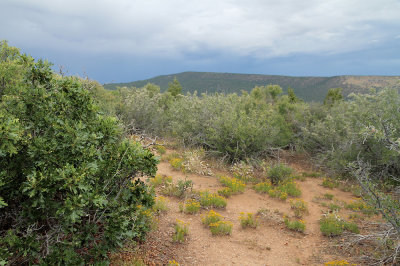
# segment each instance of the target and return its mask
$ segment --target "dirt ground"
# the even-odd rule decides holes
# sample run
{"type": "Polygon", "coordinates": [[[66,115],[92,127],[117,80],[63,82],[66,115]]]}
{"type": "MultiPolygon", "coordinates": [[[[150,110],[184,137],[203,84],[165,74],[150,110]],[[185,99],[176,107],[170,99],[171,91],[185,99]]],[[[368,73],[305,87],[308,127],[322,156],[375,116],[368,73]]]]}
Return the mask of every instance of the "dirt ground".
{"type": "MultiPolygon", "coordinates": [[[[304,181],[296,181],[302,192],[300,198],[307,202],[309,213],[302,218],[306,224],[305,234],[288,230],[282,220],[282,214],[293,215],[293,210],[290,209],[289,199],[285,201],[270,197],[266,194],[258,194],[250,186],[246,187],[244,193],[230,196],[227,200],[227,205],[225,209],[216,211],[222,215],[224,219],[233,223],[233,228],[231,236],[212,236],[210,230],[204,227],[201,221],[201,215],[208,211],[204,210],[197,214],[186,214],[179,211],[180,199],[173,197],[168,197],[169,210],[159,215],[157,229],[152,231],[149,235],[147,241],[135,249],[132,256],[138,256],[148,265],[166,265],[170,261],[175,260],[181,265],[323,265],[323,263],[331,260],[338,259],[330,249],[333,240],[323,236],[320,231],[319,220],[328,209],[324,207],[315,199],[329,192],[336,199],[347,202],[356,199],[351,193],[335,189],[324,188],[321,184],[323,179],[307,177],[304,181]],[[241,212],[248,212],[257,213],[260,209],[269,210],[269,215],[259,217],[260,225],[256,228],[250,228],[242,229],[238,218],[241,212]],[[189,223],[189,235],[184,243],[172,243],[172,236],[176,219],[189,223]]],[[[161,162],[158,166],[158,174],[169,176],[173,177],[174,182],[180,179],[193,180],[193,189],[215,191],[223,187],[214,176],[205,176],[194,174],[185,174],[172,168],[168,162],[161,162]]],[[[298,173],[309,170],[307,163],[302,166],[301,162],[287,162],[298,173]]]]}

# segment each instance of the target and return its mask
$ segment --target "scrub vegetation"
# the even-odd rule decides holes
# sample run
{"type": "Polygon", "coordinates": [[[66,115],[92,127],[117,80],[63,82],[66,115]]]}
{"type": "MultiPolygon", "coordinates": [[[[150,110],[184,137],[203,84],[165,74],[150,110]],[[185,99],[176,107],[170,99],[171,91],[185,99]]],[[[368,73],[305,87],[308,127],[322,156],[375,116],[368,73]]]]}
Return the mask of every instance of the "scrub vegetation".
{"type": "MultiPolygon", "coordinates": [[[[41,264],[90,264],[109,261],[109,254],[130,241],[143,241],[154,224],[156,215],[168,215],[170,205],[181,203],[181,215],[195,219],[199,216],[212,235],[235,235],[234,221],[255,230],[238,230],[245,234],[260,230],[266,220],[277,220],[291,230],[306,233],[306,219],[314,215],[302,189],[313,182],[322,190],[318,200],[330,210],[319,221],[320,234],[328,237],[341,236],[352,247],[368,247],[360,258],[361,263],[392,264],[399,263],[400,237],[400,208],[398,190],[400,179],[400,96],[397,90],[385,89],[364,94],[350,94],[345,100],[339,87],[329,90],[323,103],[306,103],[289,90],[286,95],[279,85],[256,86],[249,92],[227,94],[219,93],[208,94],[182,93],[184,89],[176,78],[163,93],[157,85],[149,83],[140,88],[120,88],[108,92],[97,82],[77,77],[67,77],[55,73],[48,62],[34,59],[2,41],[0,49],[0,264],[20,265],[41,264]],[[229,221],[211,209],[205,216],[206,209],[219,208],[224,216],[230,201],[246,195],[248,193],[274,201],[293,210],[294,216],[278,220],[270,213],[268,217],[258,216],[246,210],[229,221]],[[305,157],[314,169],[300,172],[280,158],[285,151],[305,157]],[[346,221],[337,212],[350,212],[349,217],[380,217],[373,230],[367,232],[354,221],[346,221]],[[216,190],[194,189],[195,184],[187,175],[201,176],[202,180],[213,180],[221,186],[216,190]],[[175,172],[156,175],[158,162],[163,161],[175,172]],[[357,200],[339,202],[340,196],[352,191],[357,200]],[[157,142],[157,139],[169,140],[180,153],[170,153],[171,147],[157,142]],[[291,197],[290,204],[283,201],[291,197]],[[158,193],[170,198],[171,202],[158,193]]],[[[184,242],[188,233],[188,224],[180,220],[175,223],[171,242],[184,242]]],[[[307,221],[307,231],[312,229],[313,224],[307,221]]],[[[285,229],[285,233],[298,234],[285,229]]]]}

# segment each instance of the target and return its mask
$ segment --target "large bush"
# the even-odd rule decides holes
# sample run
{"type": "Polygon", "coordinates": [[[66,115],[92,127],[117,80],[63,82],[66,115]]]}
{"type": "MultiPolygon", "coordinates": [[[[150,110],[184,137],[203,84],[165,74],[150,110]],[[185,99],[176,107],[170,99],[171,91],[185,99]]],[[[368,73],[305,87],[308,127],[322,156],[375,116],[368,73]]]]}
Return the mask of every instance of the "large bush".
{"type": "Polygon", "coordinates": [[[299,140],[305,149],[313,154],[318,154],[324,164],[335,171],[344,174],[350,172],[349,164],[360,159],[370,164],[371,174],[378,178],[386,176],[400,176],[400,159],[399,154],[389,147],[385,145],[376,137],[379,132],[391,132],[393,138],[396,139],[400,137],[400,114],[398,108],[400,105],[400,96],[398,92],[394,90],[384,90],[382,91],[364,95],[351,95],[349,101],[345,102],[339,102],[329,107],[319,107],[319,114],[311,117],[309,124],[305,127],[303,127],[302,136],[299,140]]]}
{"type": "Polygon", "coordinates": [[[153,175],[156,170],[156,160],[152,154],[138,144],[124,138],[115,118],[101,116],[88,91],[83,88],[81,82],[75,78],[56,76],[51,70],[48,63],[41,61],[36,62],[30,57],[21,55],[3,41],[0,45],[0,97],[0,263],[19,264],[79,264],[93,262],[106,257],[107,252],[121,245],[125,239],[142,238],[150,226],[145,210],[153,205],[153,198],[144,183],[134,178],[140,174],[153,175]]]}
{"type": "Polygon", "coordinates": [[[199,96],[195,94],[179,95],[173,96],[168,92],[164,93],[154,92],[148,89],[149,85],[140,89],[132,88],[124,100],[124,109],[120,110],[126,124],[132,124],[136,129],[157,135],[170,136],[180,139],[186,145],[202,146],[209,151],[233,161],[251,157],[257,156],[272,148],[284,147],[293,142],[293,138],[299,131],[304,122],[304,114],[307,110],[306,105],[300,102],[292,102],[288,96],[278,96],[283,90],[278,86],[256,87],[252,93],[239,96],[235,94],[215,94],[211,95],[203,94],[199,96]]]}

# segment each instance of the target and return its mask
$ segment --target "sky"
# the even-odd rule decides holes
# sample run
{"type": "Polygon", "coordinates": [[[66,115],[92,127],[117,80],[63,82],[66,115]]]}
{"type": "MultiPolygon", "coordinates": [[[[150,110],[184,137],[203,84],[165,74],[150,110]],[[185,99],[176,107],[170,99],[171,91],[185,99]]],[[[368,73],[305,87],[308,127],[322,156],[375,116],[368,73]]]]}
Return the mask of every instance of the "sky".
{"type": "Polygon", "coordinates": [[[102,83],[127,82],[187,71],[195,71],[303,76],[368,75],[400,75],[400,0],[235,0],[141,0],[0,0],[0,40],[8,40],[9,44],[36,58],[46,59],[52,62],[55,70],[63,69],[69,75],[87,76],[102,83]]]}

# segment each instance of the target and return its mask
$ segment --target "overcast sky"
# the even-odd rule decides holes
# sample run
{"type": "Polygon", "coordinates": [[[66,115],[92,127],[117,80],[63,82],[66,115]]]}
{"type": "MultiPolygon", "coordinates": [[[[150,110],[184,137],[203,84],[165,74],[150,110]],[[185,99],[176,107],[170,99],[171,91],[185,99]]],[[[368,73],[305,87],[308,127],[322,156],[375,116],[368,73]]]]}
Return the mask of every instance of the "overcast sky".
{"type": "Polygon", "coordinates": [[[86,75],[102,83],[130,81],[186,71],[206,71],[286,75],[327,76],[350,74],[361,75],[400,75],[400,0],[248,0],[244,1],[212,0],[187,1],[177,0],[0,0],[0,39],[7,39],[10,44],[35,57],[47,59],[57,68],[62,65],[71,75],[86,75]]]}

